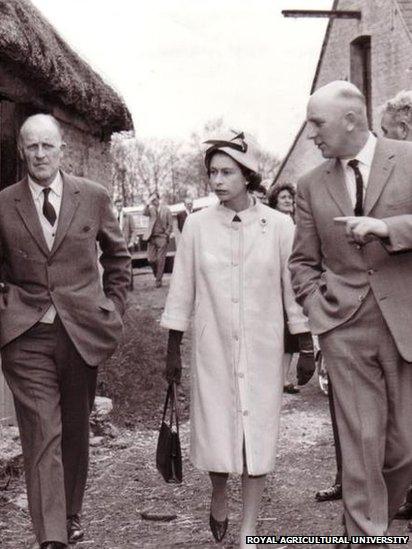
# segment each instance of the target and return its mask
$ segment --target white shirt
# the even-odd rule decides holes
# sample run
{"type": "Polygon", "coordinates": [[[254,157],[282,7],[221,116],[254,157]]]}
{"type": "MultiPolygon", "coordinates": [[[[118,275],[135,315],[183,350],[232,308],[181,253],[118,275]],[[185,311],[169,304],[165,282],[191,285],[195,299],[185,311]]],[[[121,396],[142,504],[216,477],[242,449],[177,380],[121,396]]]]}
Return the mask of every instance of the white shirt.
{"type": "MultiPolygon", "coordinates": [[[[48,197],[49,201],[52,205],[56,213],[56,219],[55,223],[52,227],[46,218],[43,213],[44,195],[43,190],[46,188],[36,183],[28,176],[29,187],[32,194],[33,199],[45,240],[50,251],[53,245],[58,224],[63,190],[63,182],[59,171],[57,173],[55,178],[49,187],[51,190],[48,197]]],[[[53,323],[56,315],[55,307],[52,304],[40,320],[40,322],[49,324],[53,323]]]]}
{"type": "Polygon", "coordinates": [[[377,140],[377,138],[371,133],[369,133],[369,137],[364,146],[354,158],[341,159],[340,161],[344,172],[347,189],[353,208],[356,204],[356,182],[354,170],[348,164],[349,160],[357,159],[359,162],[358,167],[362,175],[363,183],[363,198],[365,194],[368,183],[372,161],[374,156],[377,140]]]}

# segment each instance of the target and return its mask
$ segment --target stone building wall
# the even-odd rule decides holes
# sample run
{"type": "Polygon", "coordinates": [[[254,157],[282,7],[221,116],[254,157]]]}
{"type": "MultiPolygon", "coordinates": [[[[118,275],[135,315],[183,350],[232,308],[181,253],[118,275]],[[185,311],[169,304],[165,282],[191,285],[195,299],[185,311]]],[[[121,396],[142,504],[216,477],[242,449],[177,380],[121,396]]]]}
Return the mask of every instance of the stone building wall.
{"type": "Polygon", "coordinates": [[[110,190],[111,188],[111,165],[109,151],[109,143],[106,141],[102,141],[97,137],[78,128],[61,121],[64,133],[64,139],[67,145],[65,151],[63,162],[63,169],[69,173],[94,180],[104,185],[110,190]]]}

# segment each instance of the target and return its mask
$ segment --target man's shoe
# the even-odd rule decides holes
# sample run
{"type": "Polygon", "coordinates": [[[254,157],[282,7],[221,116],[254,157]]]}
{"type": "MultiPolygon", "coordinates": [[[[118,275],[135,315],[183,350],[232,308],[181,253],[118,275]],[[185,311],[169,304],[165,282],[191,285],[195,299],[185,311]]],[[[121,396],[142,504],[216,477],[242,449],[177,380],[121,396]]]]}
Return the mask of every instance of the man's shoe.
{"type": "Polygon", "coordinates": [[[41,544],[41,549],[63,549],[67,547],[67,545],[60,542],[50,541],[49,541],[41,544]]]}
{"type": "Polygon", "coordinates": [[[338,500],[342,498],[342,485],[340,484],[335,484],[329,488],[322,490],[318,491],[315,496],[315,499],[319,502],[338,500]]]}
{"type": "Polygon", "coordinates": [[[407,520],[412,519],[412,503],[406,502],[401,505],[401,506],[396,514],[394,518],[396,519],[407,520]]]}
{"type": "Polygon", "coordinates": [[[80,518],[78,514],[67,517],[67,531],[69,544],[73,544],[84,539],[84,531],[81,525],[80,518]]]}

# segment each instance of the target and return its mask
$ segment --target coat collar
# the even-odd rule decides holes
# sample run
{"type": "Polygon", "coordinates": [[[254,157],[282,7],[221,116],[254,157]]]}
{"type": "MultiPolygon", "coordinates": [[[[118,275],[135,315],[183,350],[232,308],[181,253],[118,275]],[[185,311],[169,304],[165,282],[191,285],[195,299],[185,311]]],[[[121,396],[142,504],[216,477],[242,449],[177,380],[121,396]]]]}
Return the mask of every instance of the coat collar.
{"type": "Polygon", "coordinates": [[[16,208],[25,226],[41,250],[46,256],[50,256],[54,254],[60,245],[66,234],[79,203],[79,198],[80,190],[75,178],[61,171],[63,183],[63,194],[55,240],[51,251],[48,249],[34,203],[27,177],[23,178],[16,186],[15,201],[16,208]]]}
{"type": "MultiPolygon", "coordinates": [[[[364,215],[368,215],[376,203],[390,175],[394,165],[395,154],[391,146],[390,140],[384,139],[378,139],[376,145],[369,176],[364,203],[364,215]]],[[[340,161],[336,159],[332,159],[326,162],[325,176],[324,178],[326,186],[332,198],[337,204],[343,215],[350,216],[354,215],[353,207],[348,193],[343,169],[340,161]]]]}
{"type": "Polygon", "coordinates": [[[350,216],[354,215],[352,206],[349,194],[347,190],[343,169],[340,160],[336,159],[327,160],[324,180],[327,188],[331,196],[341,211],[344,216],[350,216]]]}
{"type": "Polygon", "coordinates": [[[391,146],[391,141],[387,139],[378,139],[370,172],[369,179],[364,202],[364,215],[368,215],[375,205],[381,194],[392,171],[395,163],[395,153],[391,146]]]}

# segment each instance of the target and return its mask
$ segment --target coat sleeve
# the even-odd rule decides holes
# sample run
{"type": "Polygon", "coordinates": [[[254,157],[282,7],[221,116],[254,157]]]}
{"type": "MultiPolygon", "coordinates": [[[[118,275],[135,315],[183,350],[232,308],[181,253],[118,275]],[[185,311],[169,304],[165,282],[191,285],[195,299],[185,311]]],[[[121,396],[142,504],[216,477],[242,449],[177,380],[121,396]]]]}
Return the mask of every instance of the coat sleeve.
{"type": "Polygon", "coordinates": [[[311,209],[308,190],[304,182],[299,182],[297,187],[296,208],[296,229],[292,253],[289,262],[289,268],[291,272],[292,285],[298,302],[303,306],[303,310],[307,315],[308,309],[308,304],[313,296],[319,291],[319,283],[322,272],[322,261],[320,240],[317,231],[311,209]]]}
{"type": "Polygon", "coordinates": [[[161,320],[161,326],[168,329],[181,331],[185,331],[189,326],[195,300],[195,227],[191,220],[186,222],[180,239],[175,257],[172,277],[164,311],[161,320]]]}
{"type": "Polygon", "coordinates": [[[382,240],[382,244],[389,253],[400,253],[410,251],[412,250],[412,214],[406,214],[385,218],[383,220],[389,228],[389,234],[388,239],[382,240]]]}
{"type": "Polygon", "coordinates": [[[113,301],[120,314],[124,314],[128,286],[130,285],[131,267],[131,258],[126,246],[126,243],[111,205],[110,197],[105,191],[101,198],[100,221],[100,225],[97,237],[101,250],[100,262],[103,268],[103,289],[107,297],[113,301]]]}
{"type": "Polygon", "coordinates": [[[291,334],[303,333],[309,331],[308,321],[304,315],[301,307],[297,304],[292,287],[290,273],[288,266],[288,262],[292,248],[294,230],[294,226],[291,219],[285,218],[285,222],[281,232],[280,243],[280,254],[282,281],[283,302],[286,312],[289,330],[291,334]]]}

